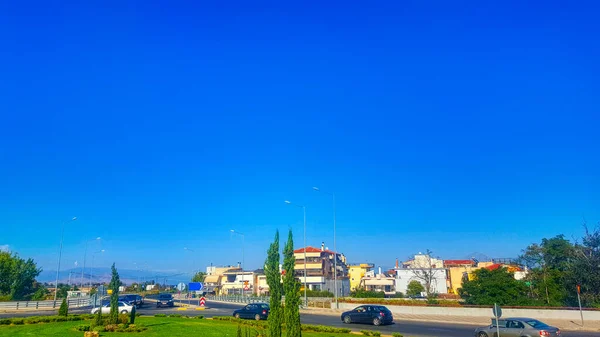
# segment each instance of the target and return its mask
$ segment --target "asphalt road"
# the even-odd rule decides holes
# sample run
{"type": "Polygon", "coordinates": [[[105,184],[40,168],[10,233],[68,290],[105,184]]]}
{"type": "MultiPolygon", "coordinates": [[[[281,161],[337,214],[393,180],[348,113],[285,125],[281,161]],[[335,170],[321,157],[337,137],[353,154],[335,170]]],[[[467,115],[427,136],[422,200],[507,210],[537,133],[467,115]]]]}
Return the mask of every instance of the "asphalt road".
{"type": "MultiPolygon", "coordinates": [[[[349,328],[356,331],[365,330],[379,331],[384,334],[391,334],[393,332],[401,332],[404,336],[419,337],[470,337],[474,336],[474,326],[457,324],[413,321],[404,321],[396,319],[393,325],[375,327],[371,325],[359,324],[344,324],[339,317],[331,315],[315,314],[302,313],[301,320],[302,324],[325,325],[339,327],[349,328]]],[[[152,315],[160,313],[167,314],[179,314],[191,316],[195,316],[202,315],[207,318],[215,316],[225,316],[232,315],[233,310],[240,308],[242,304],[214,302],[208,301],[206,310],[194,310],[194,307],[181,312],[177,307],[171,308],[156,308],[155,303],[148,302],[141,308],[136,310],[143,315],[152,315]]],[[[563,331],[563,337],[600,337],[600,332],[578,331],[563,331]]],[[[36,311],[34,312],[28,312],[4,314],[0,313],[0,317],[20,317],[36,315],[50,315],[56,312],[44,312],[36,311]]],[[[72,313],[89,313],[92,308],[77,308],[70,311],[72,313]]]]}

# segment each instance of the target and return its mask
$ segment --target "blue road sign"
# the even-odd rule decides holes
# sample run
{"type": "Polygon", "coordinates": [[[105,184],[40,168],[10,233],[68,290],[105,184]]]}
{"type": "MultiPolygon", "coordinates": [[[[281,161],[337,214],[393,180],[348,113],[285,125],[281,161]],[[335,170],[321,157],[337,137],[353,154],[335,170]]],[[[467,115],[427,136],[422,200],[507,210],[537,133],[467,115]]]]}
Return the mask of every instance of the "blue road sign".
{"type": "Polygon", "coordinates": [[[189,283],[189,290],[192,291],[201,291],[203,288],[203,283],[199,282],[191,282],[193,283],[189,283]]]}

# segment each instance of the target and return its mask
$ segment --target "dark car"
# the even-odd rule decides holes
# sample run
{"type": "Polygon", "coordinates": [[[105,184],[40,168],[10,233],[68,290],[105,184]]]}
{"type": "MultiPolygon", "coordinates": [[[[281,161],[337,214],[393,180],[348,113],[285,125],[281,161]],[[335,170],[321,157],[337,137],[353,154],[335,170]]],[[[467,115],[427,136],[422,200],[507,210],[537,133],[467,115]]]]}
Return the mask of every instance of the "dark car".
{"type": "Polygon", "coordinates": [[[342,313],[341,318],[342,321],[347,324],[354,323],[361,323],[372,324],[378,326],[384,324],[393,324],[393,316],[390,310],[384,306],[378,305],[362,305],[350,311],[342,313]]]}
{"type": "MultiPolygon", "coordinates": [[[[142,305],[141,296],[132,294],[127,294],[129,295],[124,295],[122,296],[122,300],[127,302],[139,308],[142,305]]],[[[121,301],[121,296],[120,299],[121,301]]]]}
{"type": "Polygon", "coordinates": [[[171,294],[159,294],[159,296],[157,302],[157,307],[168,306],[168,307],[172,307],[174,306],[174,302],[173,298],[171,294]]]}
{"type": "Polygon", "coordinates": [[[232,315],[236,318],[249,319],[253,319],[258,320],[267,319],[270,311],[269,305],[265,303],[251,303],[240,309],[234,311],[232,315]]]}

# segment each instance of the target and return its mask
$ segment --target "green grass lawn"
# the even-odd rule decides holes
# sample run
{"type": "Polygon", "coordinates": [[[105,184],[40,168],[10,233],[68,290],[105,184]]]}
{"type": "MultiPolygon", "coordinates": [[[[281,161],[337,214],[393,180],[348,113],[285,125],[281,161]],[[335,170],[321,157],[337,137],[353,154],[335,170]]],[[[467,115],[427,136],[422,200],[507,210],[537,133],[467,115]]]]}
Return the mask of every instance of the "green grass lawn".
{"type": "MultiPolygon", "coordinates": [[[[124,337],[128,336],[151,337],[157,336],[180,337],[200,336],[211,337],[236,337],[237,329],[237,324],[232,322],[201,319],[185,318],[139,317],[136,321],[136,325],[142,325],[147,326],[148,330],[136,333],[106,332],[102,332],[100,336],[117,336],[124,337]]],[[[9,336],[13,337],[30,336],[55,336],[66,337],[75,336],[82,337],[84,332],[76,331],[75,328],[81,325],[88,325],[92,322],[88,320],[86,321],[78,321],[34,324],[28,325],[0,326],[0,336],[9,336]]],[[[320,337],[343,336],[353,336],[346,334],[303,332],[303,337],[320,337]]]]}

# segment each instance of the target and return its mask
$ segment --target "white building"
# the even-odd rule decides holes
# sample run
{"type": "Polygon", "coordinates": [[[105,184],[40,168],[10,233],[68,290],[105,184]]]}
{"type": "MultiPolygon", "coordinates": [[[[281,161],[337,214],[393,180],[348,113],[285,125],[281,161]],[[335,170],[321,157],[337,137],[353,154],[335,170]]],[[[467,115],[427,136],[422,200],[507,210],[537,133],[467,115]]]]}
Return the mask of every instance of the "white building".
{"type": "MultiPolygon", "coordinates": [[[[406,294],[408,285],[411,281],[415,280],[422,284],[424,288],[426,287],[425,282],[417,277],[416,278],[416,273],[421,273],[422,270],[416,269],[397,268],[395,271],[396,272],[395,279],[395,292],[401,292],[406,294]]],[[[442,268],[436,268],[432,269],[428,269],[427,272],[431,271],[431,287],[432,293],[445,294],[447,293],[446,270],[442,268]]]]}

